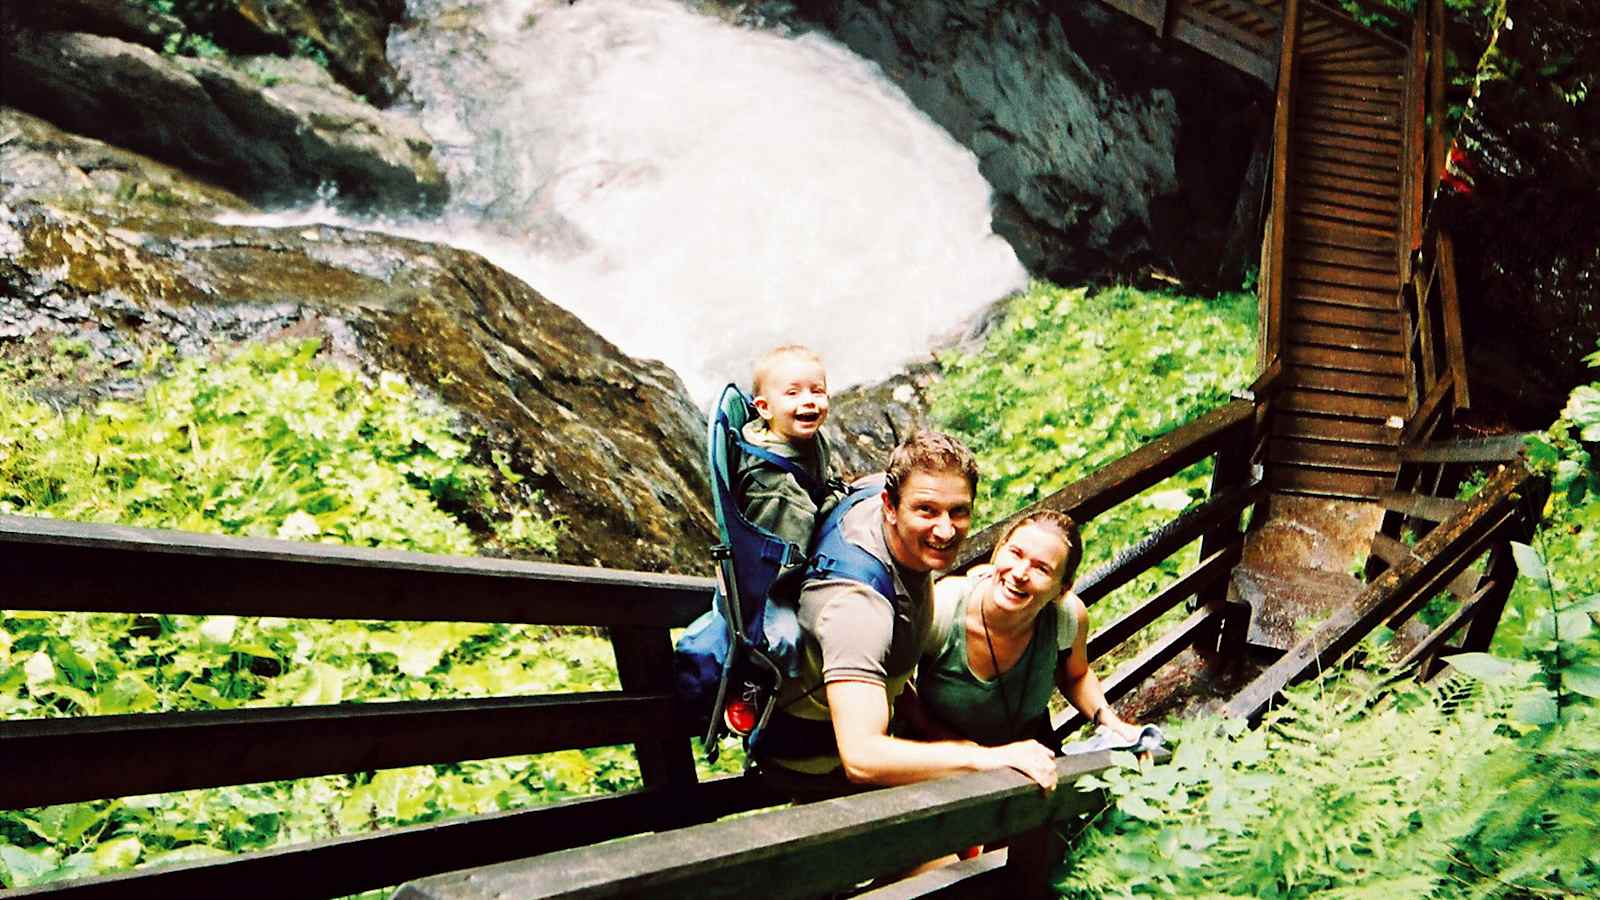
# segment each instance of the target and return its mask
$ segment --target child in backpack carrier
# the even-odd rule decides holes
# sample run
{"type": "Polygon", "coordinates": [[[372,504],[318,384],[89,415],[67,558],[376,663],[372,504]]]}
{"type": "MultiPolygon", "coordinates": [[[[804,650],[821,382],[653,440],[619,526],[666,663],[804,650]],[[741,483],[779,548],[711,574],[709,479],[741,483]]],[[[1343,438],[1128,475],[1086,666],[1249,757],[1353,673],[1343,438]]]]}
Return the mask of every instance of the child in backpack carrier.
{"type": "MultiPolygon", "coordinates": [[[[746,423],[740,434],[745,442],[797,465],[817,485],[827,485],[832,476],[827,442],[821,430],[829,409],[826,372],[818,355],[803,346],[791,344],[769,350],[756,362],[752,382],[753,403],[760,417],[746,423]]],[[[735,498],[746,520],[796,546],[795,559],[804,557],[819,510],[813,494],[795,475],[749,452],[741,459],[734,482],[735,498]]],[[[723,708],[724,720],[731,732],[745,736],[756,726],[762,688],[753,683],[729,685],[734,694],[723,708]]]]}
{"type": "MultiPolygon", "coordinates": [[[[826,373],[818,355],[803,346],[790,344],[774,348],[761,357],[754,368],[752,390],[754,405],[761,418],[746,423],[741,434],[745,441],[798,464],[818,484],[825,484],[831,477],[828,445],[821,429],[829,410],[826,373]]],[[[809,492],[794,476],[748,453],[739,466],[735,484],[736,497],[747,520],[798,546],[802,553],[807,550],[818,508],[809,492]]]]}

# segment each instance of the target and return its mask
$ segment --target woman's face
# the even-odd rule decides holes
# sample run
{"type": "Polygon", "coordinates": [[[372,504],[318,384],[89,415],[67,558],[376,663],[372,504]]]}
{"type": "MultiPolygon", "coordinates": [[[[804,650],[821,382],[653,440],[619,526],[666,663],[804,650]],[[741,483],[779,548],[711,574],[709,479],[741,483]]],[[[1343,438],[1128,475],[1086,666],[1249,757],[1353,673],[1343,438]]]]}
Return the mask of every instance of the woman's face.
{"type": "Polygon", "coordinates": [[[1064,540],[1055,530],[1030,523],[1019,528],[999,547],[995,557],[994,602],[1002,609],[1012,611],[1037,610],[1058,598],[1062,592],[1064,574],[1061,570],[1067,556],[1067,547],[1064,540]]]}

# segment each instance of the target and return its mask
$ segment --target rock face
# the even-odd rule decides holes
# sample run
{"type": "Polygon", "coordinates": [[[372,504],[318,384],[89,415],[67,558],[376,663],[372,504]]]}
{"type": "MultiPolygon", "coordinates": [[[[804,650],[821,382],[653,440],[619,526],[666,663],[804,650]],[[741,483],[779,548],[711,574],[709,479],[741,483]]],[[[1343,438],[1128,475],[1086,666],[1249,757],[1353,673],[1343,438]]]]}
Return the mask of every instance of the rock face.
{"type": "Polygon", "coordinates": [[[484,434],[482,451],[503,450],[526,485],[542,491],[548,511],[566,520],[558,557],[565,562],[681,572],[707,572],[714,528],[707,504],[703,420],[669,369],[626,357],[573,316],[475,254],[368,233],[328,227],[277,229],[215,225],[198,213],[243,203],[145,160],[142,170],[127,155],[107,148],[96,167],[94,142],[58,134],[42,123],[12,113],[0,119],[7,182],[0,210],[0,349],[44,345],[56,334],[82,338],[112,365],[131,362],[155,347],[172,346],[182,355],[223,352],[240,341],[318,335],[334,355],[368,370],[395,370],[467,417],[484,434]],[[125,187],[139,171],[167,179],[161,186],[125,187]],[[59,160],[59,172],[46,173],[50,160],[59,160]]]}
{"type": "Polygon", "coordinates": [[[431,143],[421,129],[406,119],[375,110],[337,84],[311,61],[262,57],[243,61],[240,67],[203,59],[163,56],[143,46],[109,37],[77,33],[22,30],[4,35],[4,78],[0,82],[0,102],[45,118],[66,129],[144,153],[261,203],[286,203],[312,199],[323,184],[332,184],[345,204],[355,208],[422,209],[437,207],[448,193],[442,175],[431,157],[431,143]]]}
{"type": "Polygon", "coordinates": [[[1593,4],[1571,0],[1525,0],[1516,5],[1514,27],[1501,30],[1495,43],[1503,61],[1494,77],[1481,81],[1479,94],[1463,122],[1456,146],[1464,151],[1461,189],[1442,196],[1440,212],[1455,238],[1469,376],[1475,415],[1518,429],[1542,429],[1557,415],[1572,388],[1594,377],[1582,360],[1600,343],[1600,182],[1600,13],[1593,4]]]}
{"type": "Polygon", "coordinates": [[[312,50],[323,55],[333,76],[342,84],[379,106],[388,106],[400,92],[398,76],[386,57],[386,41],[390,28],[405,17],[405,0],[213,0],[204,4],[190,0],[186,5],[194,8],[186,18],[231,51],[246,54],[290,54],[312,50]]]}
{"type": "Polygon", "coordinates": [[[1001,3],[994,0],[935,0],[911,5],[884,0],[800,0],[789,24],[824,28],[861,55],[878,62],[922,109],[974,152],[996,193],[994,230],[1009,240],[1030,272],[1062,283],[1157,268],[1198,286],[1235,287],[1258,253],[1256,212],[1262,177],[1259,160],[1272,99],[1262,85],[1193,50],[1163,46],[1147,28],[1096,3],[1001,3]]]}

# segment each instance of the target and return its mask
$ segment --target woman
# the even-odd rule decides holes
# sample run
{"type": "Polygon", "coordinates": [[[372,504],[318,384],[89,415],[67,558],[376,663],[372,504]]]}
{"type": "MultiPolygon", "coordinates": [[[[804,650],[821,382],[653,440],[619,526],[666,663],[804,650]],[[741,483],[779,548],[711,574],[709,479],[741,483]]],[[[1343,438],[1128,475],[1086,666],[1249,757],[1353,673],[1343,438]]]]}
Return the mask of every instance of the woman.
{"type": "Polygon", "coordinates": [[[1121,720],[1108,703],[1087,658],[1088,615],[1083,602],[1067,588],[1083,554],[1077,525],[1067,516],[1053,511],[1040,511],[1014,522],[997,544],[990,565],[938,582],[932,632],[918,669],[917,704],[934,733],[948,732],[991,746],[1042,734],[1048,719],[1048,700],[1054,687],[1087,718],[1131,743],[1139,737],[1139,727],[1121,720]]]}

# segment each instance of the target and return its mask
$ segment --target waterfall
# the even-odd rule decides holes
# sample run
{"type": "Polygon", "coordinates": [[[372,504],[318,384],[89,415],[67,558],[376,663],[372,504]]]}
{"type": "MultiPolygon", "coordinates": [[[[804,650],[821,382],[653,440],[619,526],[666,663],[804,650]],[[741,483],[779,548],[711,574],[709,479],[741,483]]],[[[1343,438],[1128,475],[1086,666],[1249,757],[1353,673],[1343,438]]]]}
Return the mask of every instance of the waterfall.
{"type": "Polygon", "coordinates": [[[405,234],[478,251],[574,313],[631,355],[662,359],[702,398],[729,379],[747,383],[753,357],[777,343],[805,342],[824,356],[834,388],[887,375],[997,299],[1025,285],[1026,275],[1010,247],[990,230],[990,192],[973,155],[918,110],[877,68],[821,34],[796,37],[736,25],[668,0],[409,0],[410,27],[391,36],[390,56],[406,81],[452,185],[453,199],[441,218],[389,227],[405,234]]]}

